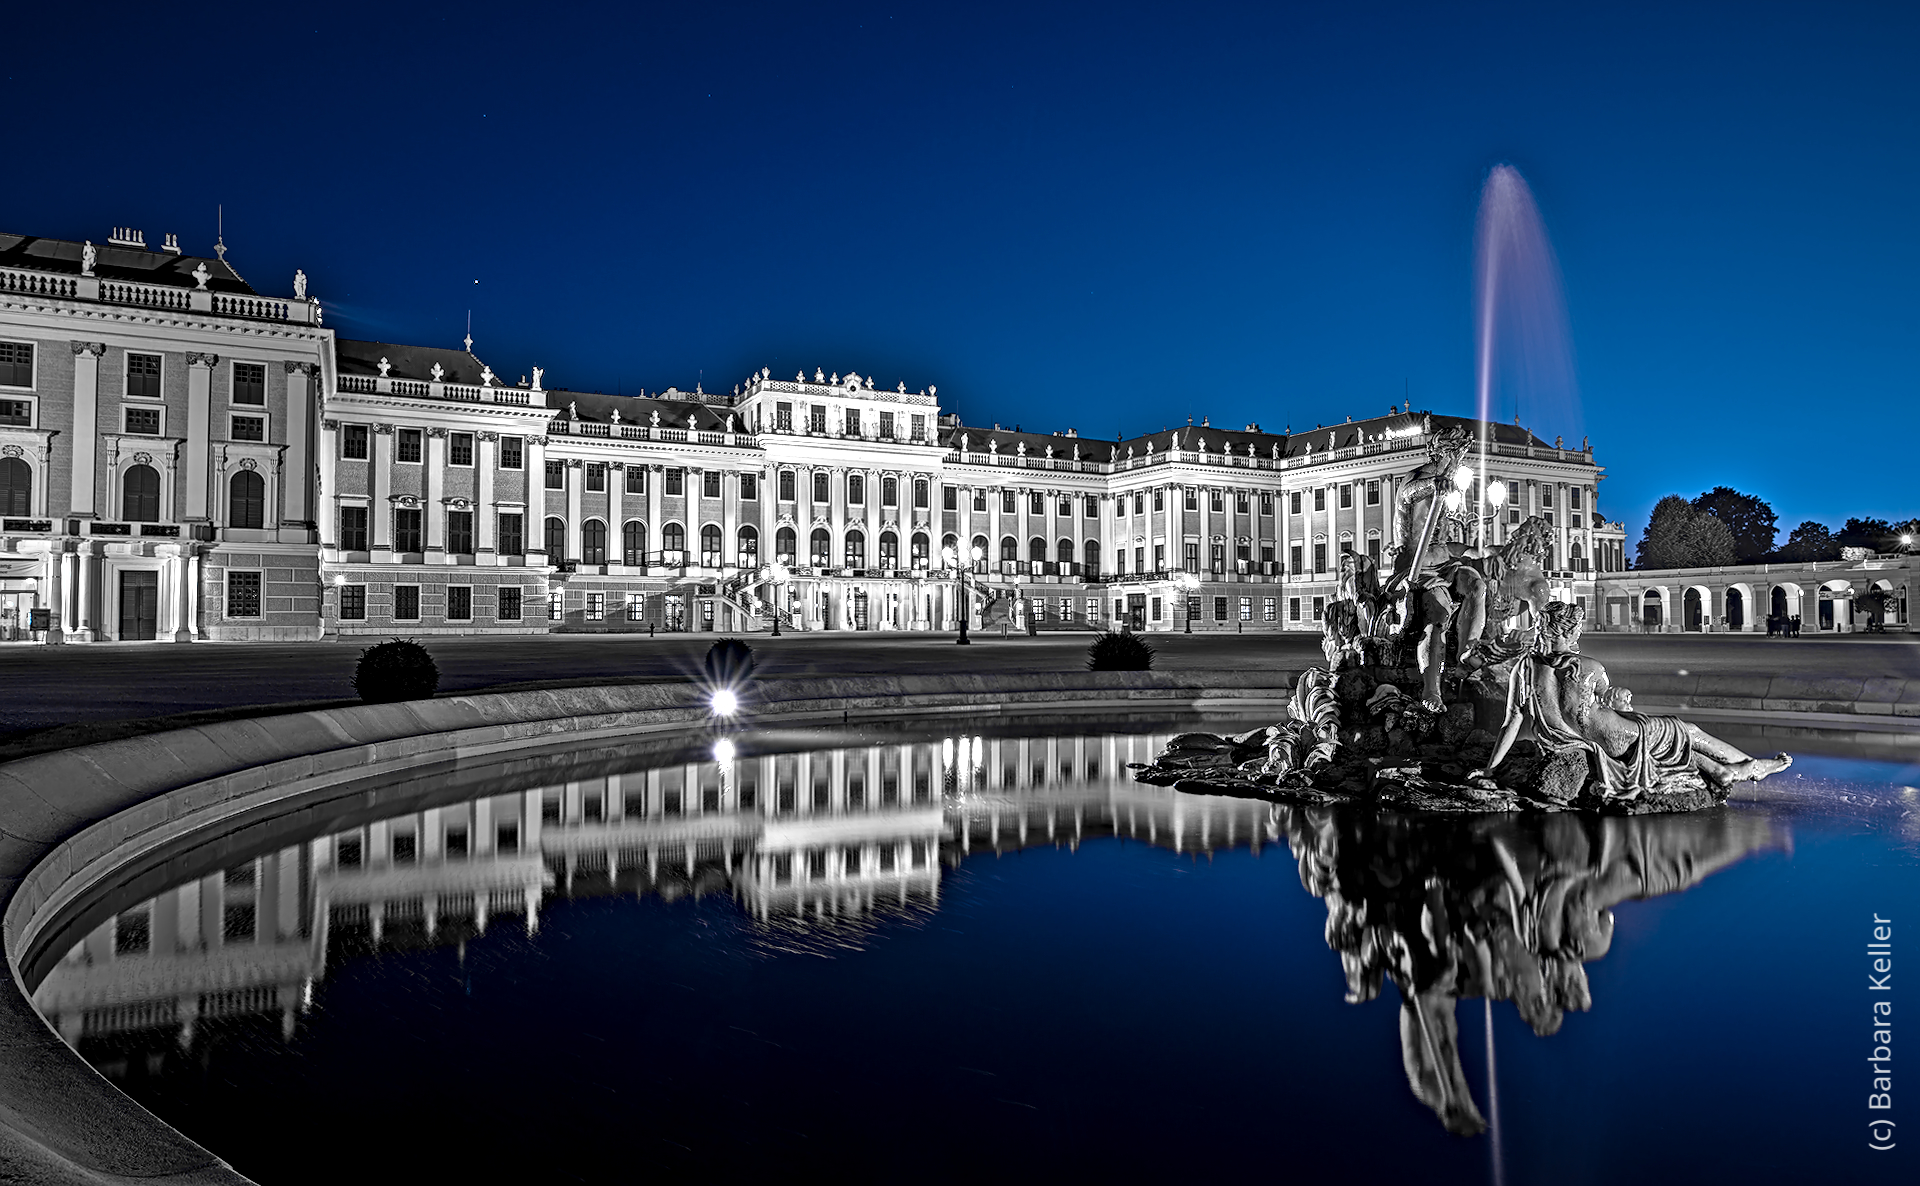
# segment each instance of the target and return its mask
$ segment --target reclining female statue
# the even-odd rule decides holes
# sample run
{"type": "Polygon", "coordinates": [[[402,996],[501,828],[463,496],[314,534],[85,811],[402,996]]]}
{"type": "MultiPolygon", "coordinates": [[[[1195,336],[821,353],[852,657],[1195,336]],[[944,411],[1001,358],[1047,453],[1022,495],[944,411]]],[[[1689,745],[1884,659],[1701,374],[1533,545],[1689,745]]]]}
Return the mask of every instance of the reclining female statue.
{"type": "Polygon", "coordinates": [[[1530,724],[1541,747],[1549,751],[1586,749],[1603,798],[1627,800],[1659,787],[1667,778],[1692,772],[1720,792],[1741,781],[1756,781],[1788,767],[1793,759],[1785,752],[1765,759],[1754,758],[1677,717],[1645,715],[1632,711],[1630,691],[1611,687],[1603,665],[1579,654],[1578,638],[1585,615],[1582,607],[1557,601],[1544,606],[1531,653],[1517,660],[1509,683],[1505,726],[1488,764],[1488,773],[1500,766],[1524,724],[1530,724]]]}

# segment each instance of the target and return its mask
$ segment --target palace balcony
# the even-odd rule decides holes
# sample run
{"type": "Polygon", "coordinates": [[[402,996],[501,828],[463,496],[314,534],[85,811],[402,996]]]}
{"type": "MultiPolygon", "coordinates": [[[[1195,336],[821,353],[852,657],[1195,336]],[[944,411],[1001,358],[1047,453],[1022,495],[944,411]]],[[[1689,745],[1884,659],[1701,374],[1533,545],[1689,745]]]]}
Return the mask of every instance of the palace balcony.
{"type": "Polygon", "coordinates": [[[87,301],[172,312],[200,312],[229,317],[316,325],[318,302],[226,293],[162,284],[148,284],[9,267],[0,269],[0,294],[87,301]]]}

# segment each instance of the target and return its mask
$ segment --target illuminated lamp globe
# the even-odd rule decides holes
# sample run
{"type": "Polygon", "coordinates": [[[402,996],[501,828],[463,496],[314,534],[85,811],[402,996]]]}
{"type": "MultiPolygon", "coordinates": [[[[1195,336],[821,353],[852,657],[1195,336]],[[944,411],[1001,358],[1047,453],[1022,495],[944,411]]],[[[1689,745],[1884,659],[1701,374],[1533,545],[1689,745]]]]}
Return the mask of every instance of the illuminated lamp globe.
{"type": "Polygon", "coordinates": [[[1445,498],[1447,509],[1451,512],[1459,512],[1464,502],[1464,497],[1461,491],[1457,489],[1448,491],[1445,498]]]}
{"type": "Polygon", "coordinates": [[[1508,495],[1506,484],[1500,481],[1490,482],[1486,492],[1486,497],[1489,504],[1496,508],[1504,505],[1508,495]]]}
{"type": "Polygon", "coordinates": [[[733,715],[739,709],[739,702],[737,694],[731,689],[722,688],[716,690],[712,693],[710,702],[713,712],[718,715],[727,716],[733,715]]]}
{"type": "Polygon", "coordinates": [[[1469,488],[1473,481],[1473,472],[1471,468],[1463,464],[1456,468],[1452,476],[1452,483],[1455,489],[1463,492],[1469,488]]]}

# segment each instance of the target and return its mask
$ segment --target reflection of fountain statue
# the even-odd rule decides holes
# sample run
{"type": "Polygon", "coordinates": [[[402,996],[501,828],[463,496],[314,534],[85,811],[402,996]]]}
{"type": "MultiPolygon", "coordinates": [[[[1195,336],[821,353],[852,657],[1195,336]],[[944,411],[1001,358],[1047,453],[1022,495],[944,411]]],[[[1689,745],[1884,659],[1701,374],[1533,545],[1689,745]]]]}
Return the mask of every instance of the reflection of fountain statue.
{"type": "Polygon", "coordinates": [[[1555,529],[1537,515],[1517,524],[1498,546],[1484,546],[1485,530],[1435,532],[1445,516],[1460,518],[1469,478],[1458,466],[1470,434],[1453,426],[1437,433],[1427,421],[1428,457],[1404,482],[1392,576],[1382,583],[1372,558],[1344,553],[1336,594],[1323,619],[1323,649],[1329,665],[1301,673],[1284,724],[1234,737],[1193,734],[1179,736],[1139,777],[1189,790],[1255,794],[1313,802],[1344,798],[1451,811],[1508,811],[1526,806],[1600,808],[1636,813],[1693,809],[1725,801],[1733,782],[1763,778],[1789,765],[1787,756],[1757,760],[1677,719],[1631,715],[1597,663],[1573,657],[1574,608],[1554,600],[1545,568],[1555,529]],[[1541,622],[1551,614],[1561,640],[1531,656],[1541,622]]]}
{"type": "Polygon", "coordinates": [[[1729,814],[1593,820],[1563,815],[1462,819],[1363,814],[1346,809],[1274,807],[1276,818],[1298,860],[1304,887],[1328,903],[1327,940],[1345,967],[1349,1002],[1371,1001],[1390,978],[1401,996],[1400,1030],[1405,1069],[1413,1091],[1455,1134],[1477,1134],[1486,1126],[1466,1084],[1457,1043],[1455,1002],[1463,996],[1510,1000],[1538,1035],[1556,1033],[1567,1010],[1585,1011],[1592,1004],[1583,963],[1604,956],[1610,945],[1616,903],[1677,892],[1772,842],[1772,827],[1760,816],[1729,814]]]}

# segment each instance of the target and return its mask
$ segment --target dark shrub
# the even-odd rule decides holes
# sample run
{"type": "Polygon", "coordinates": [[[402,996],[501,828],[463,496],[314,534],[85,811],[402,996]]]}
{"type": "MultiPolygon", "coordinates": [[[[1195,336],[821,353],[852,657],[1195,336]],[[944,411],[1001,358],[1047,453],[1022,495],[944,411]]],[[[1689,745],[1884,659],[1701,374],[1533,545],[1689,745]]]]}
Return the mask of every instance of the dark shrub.
{"type": "Polygon", "coordinates": [[[1150,671],[1155,651],[1143,639],[1132,633],[1109,633],[1099,633],[1088,649],[1087,669],[1097,671],[1150,671]]]}
{"type": "Polygon", "coordinates": [[[369,703],[384,703],[432,697],[438,687],[439,673],[430,655],[420,644],[411,640],[393,639],[363,650],[357,663],[352,685],[363,701],[369,703]]]}
{"type": "Polygon", "coordinates": [[[751,677],[755,664],[752,648],[739,639],[728,638],[718,641],[711,646],[704,660],[704,670],[709,685],[713,687],[737,688],[751,677]]]}

